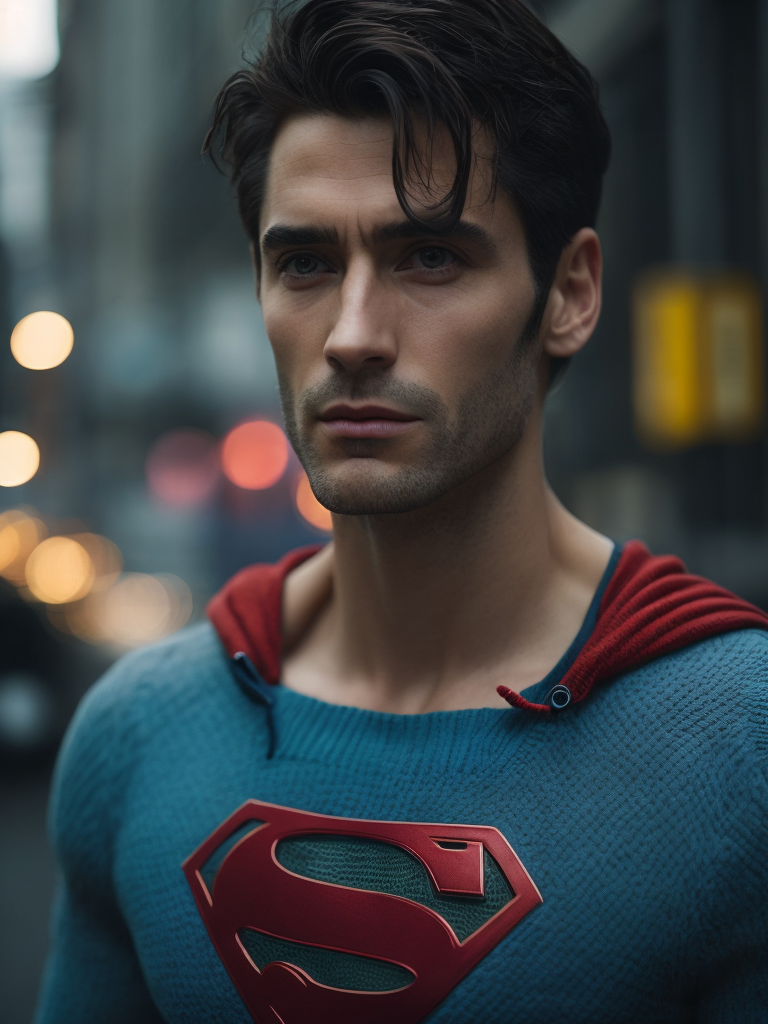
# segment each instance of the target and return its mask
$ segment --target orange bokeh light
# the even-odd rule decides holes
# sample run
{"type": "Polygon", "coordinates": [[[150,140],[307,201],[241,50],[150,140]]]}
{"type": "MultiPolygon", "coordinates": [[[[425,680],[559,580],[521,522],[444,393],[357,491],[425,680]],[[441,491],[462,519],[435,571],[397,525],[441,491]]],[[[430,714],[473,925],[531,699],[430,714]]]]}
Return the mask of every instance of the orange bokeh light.
{"type": "Polygon", "coordinates": [[[156,641],[185,626],[193,611],[192,595],[186,583],[177,577],[166,574],[150,575],[139,573],[122,574],[109,589],[100,592],[95,589],[82,600],[67,606],[62,617],[55,609],[49,611],[49,616],[56,627],[90,643],[107,645],[125,649],[156,641]]]}
{"type": "Polygon", "coordinates": [[[21,485],[29,481],[36,473],[39,467],[40,459],[39,449],[35,441],[27,434],[13,430],[8,430],[0,433],[0,486],[7,487],[13,487],[21,485]]]}
{"type": "Polygon", "coordinates": [[[12,333],[10,344],[13,356],[20,365],[33,370],[46,370],[60,365],[69,355],[72,349],[74,340],[73,330],[69,322],[60,314],[49,311],[39,311],[27,315],[17,324],[12,333]]]}
{"type": "Polygon", "coordinates": [[[94,569],[95,577],[92,590],[99,591],[104,591],[110,588],[120,576],[123,566],[122,554],[118,548],[112,541],[105,537],[90,533],[74,534],[71,538],[78,542],[88,554],[94,569]]]}
{"type": "Polygon", "coordinates": [[[259,490],[271,487],[282,477],[287,465],[289,453],[287,440],[282,430],[276,424],[263,420],[252,420],[239,424],[228,433],[222,445],[221,458],[223,472],[231,482],[244,489],[259,490]]]}
{"type": "Polygon", "coordinates": [[[39,519],[20,510],[10,510],[0,514],[0,576],[19,586],[26,584],[25,571],[26,561],[34,549],[46,536],[45,526],[39,519]]]}
{"type": "Polygon", "coordinates": [[[88,593],[95,580],[95,570],[90,557],[84,546],[72,538],[64,536],[55,536],[42,541],[34,550],[27,560],[25,570],[27,584],[31,592],[38,600],[51,604],[61,604],[80,599],[88,593]]]}
{"type": "Polygon", "coordinates": [[[321,505],[313,493],[306,473],[301,473],[296,490],[296,506],[302,517],[312,526],[323,531],[330,532],[332,528],[332,517],[330,511],[321,505]]]}

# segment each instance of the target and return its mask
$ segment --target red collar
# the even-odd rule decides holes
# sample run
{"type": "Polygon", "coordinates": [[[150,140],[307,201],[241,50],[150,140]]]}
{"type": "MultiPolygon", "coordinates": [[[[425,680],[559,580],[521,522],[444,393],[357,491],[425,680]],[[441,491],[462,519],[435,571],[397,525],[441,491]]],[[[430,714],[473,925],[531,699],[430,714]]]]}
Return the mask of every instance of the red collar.
{"type": "MultiPolygon", "coordinates": [[[[567,687],[573,704],[584,700],[595,685],[654,659],[714,635],[746,628],[768,629],[768,615],[730,592],[703,578],[688,574],[682,561],[675,556],[653,556],[640,541],[630,541],[624,546],[621,557],[600,604],[596,627],[559,685],[567,687]]],[[[550,705],[532,703],[503,686],[497,690],[511,705],[543,713],[551,713],[550,705]]]]}
{"type": "MultiPolygon", "coordinates": [[[[596,627],[559,685],[568,689],[571,704],[584,700],[596,684],[712,635],[748,628],[768,629],[768,615],[708,580],[688,574],[681,560],[672,556],[654,556],[638,541],[627,542],[600,604],[596,627]]],[[[206,610],[230,657],[243,650],[266,682],[277,685],[280,675],[282,635],[282,594],[284,579],[291,570],[320,550],[318,545],[294,550],[273,565],[253,565],[237,573],[211,600],[206,610]]],[[[510,705],[550,715],[550,704],[536,704],[503,686],[497,691],[510,705]]]]}
{"type": "Polygon", "coordinates": [[[320,550],[321,544],[291,551],[275,564],[258,564],[247,567],[235,574],[209,602],[206,610],[229,656],[243,651],[250,659],[263,679],[270,684],[278,684],[280,676],[282,652],[282,594],[285,578],[296,567],[320,550]]]}

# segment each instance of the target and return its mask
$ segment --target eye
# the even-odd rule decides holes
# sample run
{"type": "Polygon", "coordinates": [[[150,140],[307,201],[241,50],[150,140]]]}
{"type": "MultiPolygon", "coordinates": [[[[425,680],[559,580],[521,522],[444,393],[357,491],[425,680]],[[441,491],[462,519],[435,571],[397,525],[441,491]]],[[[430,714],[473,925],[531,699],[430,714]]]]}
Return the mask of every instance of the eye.
{"type": "Polygon", "coordinates": [[[307,277],[320,272],[325,271],[330,269],[326,263],[317,257],[308,254],[293,257],[284,263],[282,270],[292,276],[299,277],[307,277]]]}
{"type": "Polygon", "coordinates": [[[447,249],[437,246],[430,246],[417,250],[412,257],[415,267],[419,269],[434,270],[440,270],[446,268],[454,263],[458,262],[457,258],[454,253],[447,249]]]}

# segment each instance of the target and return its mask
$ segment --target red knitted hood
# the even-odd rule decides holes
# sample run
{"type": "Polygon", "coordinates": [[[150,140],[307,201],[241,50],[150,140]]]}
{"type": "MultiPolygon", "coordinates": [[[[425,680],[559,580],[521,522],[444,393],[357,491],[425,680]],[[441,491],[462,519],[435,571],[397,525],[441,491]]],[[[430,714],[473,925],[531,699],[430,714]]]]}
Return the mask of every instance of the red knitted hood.
{"type": "Polygon", "coordinates": [[[320,550],[321,544],[291,551],[275,564],[258,564],[250,566],[236,573],[210,601],[206,610],[229,656],[244,652],[266,682],[273,685],[279,682],[282,654],[282,593],[285,577],[297,566],[320,550]]]}
{"type": "MultiPolygon", "coordinates": [[[[746,628],[768,629],[768,615],[710,581],[687,573],[681,560],[672,556],[653,556],[641,542],[631,541],[624,546],[619,562],[602,598],[594,631],[557,687],[565,698],[565,704],[584,700],[595,685],[654,659],[713,635],[746,628]]],[[[320,549],[317,545],[292,551],[274,565],[254,565],[239,572],[211,600],[206,610],[230,657],[244,651],[267,684],[277,684],[280,676],[282,627],[281,622],[282,587],[286,574],[320,549]]],[[[500,695],[512,705],[547,715],[552,711],[550,704],[533,704],[504,686],[497,688],[500,695]]]]}

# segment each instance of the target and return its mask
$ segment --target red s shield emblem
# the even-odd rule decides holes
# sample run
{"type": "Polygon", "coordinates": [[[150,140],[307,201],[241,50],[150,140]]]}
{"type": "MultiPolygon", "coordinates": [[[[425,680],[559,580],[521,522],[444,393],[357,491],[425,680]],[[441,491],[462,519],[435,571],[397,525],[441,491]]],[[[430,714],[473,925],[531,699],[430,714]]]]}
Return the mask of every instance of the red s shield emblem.
{"type": "Polygon", "coordinates": [[[543,899],[503,834],[493,827],[357,820],[305,812],[250,800],[230,816],[182,865],[212,942],[255,1022],[264,1024],[415,1024],[420,1021],[543,899]]]}

